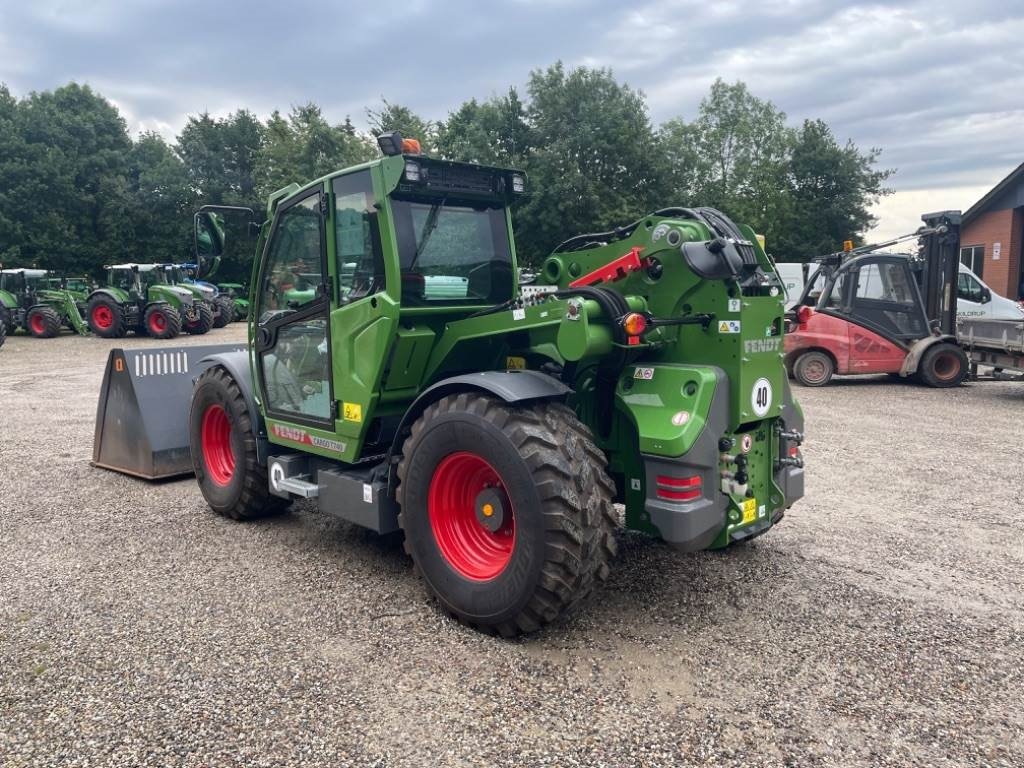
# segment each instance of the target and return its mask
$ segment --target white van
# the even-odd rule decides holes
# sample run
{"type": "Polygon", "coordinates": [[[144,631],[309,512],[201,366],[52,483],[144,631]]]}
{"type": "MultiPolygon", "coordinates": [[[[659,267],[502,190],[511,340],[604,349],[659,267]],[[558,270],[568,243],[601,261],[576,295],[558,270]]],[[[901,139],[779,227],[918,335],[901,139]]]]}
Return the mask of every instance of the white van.
{"type": "Polygon", "coordinates": [[[802,293],[806,279],[806,270],[812,271],[817,268],[818,264],[792,263],[776,263],[775,266],[778,274],[784,284],[786,296],[785,307],[787,311],[796,305],[802,293]]]}
{"type": "Polygon", "coordinates": [[[969,318],[993,320],[1024,320],[1024,310],[1018,302],[996,294],[976,275],[962,263],[959,268],[957,299],[957,316],[961,319],[969,318]]]}

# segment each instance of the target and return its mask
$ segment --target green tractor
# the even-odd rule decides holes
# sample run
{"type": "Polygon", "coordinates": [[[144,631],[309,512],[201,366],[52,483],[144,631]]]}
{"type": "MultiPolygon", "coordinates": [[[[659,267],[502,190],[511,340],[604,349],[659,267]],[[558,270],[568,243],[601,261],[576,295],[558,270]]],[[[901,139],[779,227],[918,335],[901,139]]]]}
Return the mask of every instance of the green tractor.
{"type": "Polygon", "coordinates": [[[219,290],[233,302],[233,306],[234,314],[233,321],[237,322],[248,321],[249,313],[250,302],[248,290],[243,284],[237,283],[218,283],[217,286],[219,290]]]}
{"type": "MultiPolygon", "coordinates": [[[[380,137],[383,158],[271,194],[254,264],[248,350],[207,352],[182,378],[181,397],[191,397],[189,448],[200,489],[215,513],[243,521],[281,512],[295,499],[313,500],[321,510],[380,533],[403,532],[405,550],[443,608],[467,624],[506,636],[537,630],[570,611],[608,576],[616,549],[617,503],[624,505],[624,524],[688,552],[739,544],[767,532],[803,494],[802,413],[791,396],[782,357],[784,287],[751,230],[708,208],[667,208],[606,232],[576,237],[558,246],[543,263],[534,285],[520,287],[509,206],[526,188],[522,172],[429,158],[394,132],[380,137]]],[[[197,236],[223,248],[221,212],[209,206],[196,215],[197,236]]],[[[113,388],[141,362],[113,357],[108,372],[113,388]]],[[[136,396],[146,386],[169,392],[169,377],[132,377],[136,396]]]]}
{"type": "Polygon", "coordinates": [[[194,299],[192,291],[168,283],[162,264],[139,264],[129,263],[104,267],[107,273],[107,285],[92,292],[88,298],[87,315],[89,327],[96,335],[106,338],[122,338],[130,331],[160,339],[176,338],[184,327],[205,328],[204,332],[212,326],[212,313],[208,306],[194,299]]]}
{"type": "Polygon", "coordinates": [[[191,334],[200,335],[207,333],[210,329],[224,327],[230,322],[231,308],[225,306],[223,299],[213,286],[196,282],[190,278],[182,266],[174,264],[163,264],[165,278],[168,284],[182,288],[192,294],[197,311],[195,321],[183,321],[183,330],[191,334]]]}
{"type": "Polygon", "coordinates": [[[19,327],[38,338],[51,338],[57,335],[64,326],[84,335],[88,335],[88,328],[81,315],[84,304],[81,294],[66,289],[60,278],[51,278],[48,271],[40,269],[0,269],[0,324],[4,325],[6,334],[12,333],[19,327]]]}

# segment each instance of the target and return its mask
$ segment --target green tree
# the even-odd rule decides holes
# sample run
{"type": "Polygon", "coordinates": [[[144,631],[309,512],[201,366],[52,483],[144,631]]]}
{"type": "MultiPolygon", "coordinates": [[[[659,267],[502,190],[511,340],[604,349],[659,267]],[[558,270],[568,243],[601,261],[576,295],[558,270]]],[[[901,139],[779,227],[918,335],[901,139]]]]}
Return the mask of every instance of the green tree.
{"type": "Polygon", "coordinates": [[[441,156],[461,161],[515,167],[523,167],[528,161],[531,139],[525,108],[515,88],[510,88],[507,94],[481,103],[474,99],[467,101],[438,126],[437,137],[437,151],[441,156]]]}
{"type": "Polygon", "coordinates": [[[531,136],[528,167],[530,195],[517,213],[518,249],[526,264],[537,264],[560,240],[577,233],[607,229],[633,221],[656,205],[658,186],[658,160],[655,140],[643,94],[616,80],[610,70],[581,67],[567,71],[560,62],[546,69],[532,72],[528,83],[529,105],[526,112],[531,136]]]}
{"type": "Polygon", "coordinates": [[[189,175],[182,161],[160,135],[153,133],[143,133],[135,142],[129,154],[127,174],[129,193],[131,197],[131,219],[137,259],[141,261],[181,261],[190,254],[192,225],[189,175]]]}
{"type": "Polygon", "coordinates": [[[0,167],[0,188],[4,189],[3,220],[12,224],[0,243],[0,252],[21,262],[66,272],[93,271],[106,260],[125,258],[132,250],[131,225],[124,213],[129,201],[125,172],[131,144],[125,123],[113,105],[87,87],[72,83],[50,92],[34,92],[16,103],[5,87],[0,95],[0,142],[7,145],[0,167]]]}
{"type": "Polygon", "coordinates": [[[264,196],[293,182],[304,183],[339,169],[364,162],[377,155],[376,146],[356,131],[348,119],[341,125],[333,126],[328,123],[318,106],[310,103],[292,109],[286,118],[275,110],[267,122],[264,133],[264,141],[258,157],[259,168],[258,177],[260,193],[264,196]]]}
{"type": "Polygon", "coordinates": [[[892,191],[883,185],[894,171],[876,168],[881,150],[874,148],[862,153],[852,141],[840,146],[828,125],[820,120],[807,120],[796,134],[787,164],[786,187],[789,203],[774,243],[770,242],[771,250],[781,258],[803,261],[838,249],[843,240],[850,239],[860,243],[864,235],[877,221],[870,213],[870,206],[892,191]]]}
{"type": "Polygon", "coordinates": [[[370,132],[373,137],[385,132],[397,130],[406,138],[413,138],[419,140],[423,151],[427,153],[433,152],[436,146],[437,126],[434,122],[424,119],[407,107],[389,102],[382,98],[382,106],[375,109],[369,108],[366,112],[370,128],[370,132]]]}

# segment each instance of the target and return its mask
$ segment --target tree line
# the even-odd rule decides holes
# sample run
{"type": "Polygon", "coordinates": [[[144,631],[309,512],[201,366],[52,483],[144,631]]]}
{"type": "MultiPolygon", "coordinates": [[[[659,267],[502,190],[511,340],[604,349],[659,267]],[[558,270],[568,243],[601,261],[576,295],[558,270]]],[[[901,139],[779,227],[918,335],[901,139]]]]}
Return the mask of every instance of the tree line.
{"type": "MultiPolygon", "coordinates": [[[[643,93],[616,79],[611,70],[555,65],[532,72],[522,95],[516,88],[485,100],[469,99],[443,119],[429,119],[388,100],[366,111],[368,131],[359,131],[348,118],[333,125],[315,103],[304,104],[262,120],[244,108],[224,117],[191,115],[173,144],[151,131],[132,137],[116,107],[88,86],[75,83],[18,98],[0,83],[0,262],[7,266],[38,266],[69,274],[97,274],[104,263],[188,260],[191,254],[191,213],[201,204],[245,205],[260,212],[267,194],[294,181],[301,182],[379,156],[374,136],[389,129],[420,139],[425,152],[445,158],[514,167],[528,173],[529,193],[513,210],[518,252],[523,263],[537,265],[559,241],[577,233],[606,230],[663,207],[704,205],[716,207],[767,236],[768,250],[779,260],[803,260],[836,249],[844,239],[859,240],[874,222],[869,209],[888,190],[884,183],[892,171],[878,167],[879,151],[839,142],[826,122],[809,118],[795,128],[772,102],[758,98],[742,83],[715,82],[692,118],[678,117],[655,127],[643,93]]],[[[240,227],[232,233],[223,278],[246,279],[251,268],[252,246],[240,227]]]]}

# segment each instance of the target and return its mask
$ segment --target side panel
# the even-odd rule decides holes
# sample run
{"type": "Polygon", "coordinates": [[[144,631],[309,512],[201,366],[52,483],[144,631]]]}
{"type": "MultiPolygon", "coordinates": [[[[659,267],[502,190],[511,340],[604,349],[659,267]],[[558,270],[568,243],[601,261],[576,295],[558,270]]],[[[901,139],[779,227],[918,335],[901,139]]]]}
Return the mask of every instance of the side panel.
{"type": "Polygon", "coordinates": [[[850,373],[849,323],[826,314],[812,311],[806,322],[801,324],[796,330],[786,334],[784,338],[784,347],[787,360],[792,362],[801,351],[809,349],[824,349],[836,359],[837,373],[850,373]]]}

